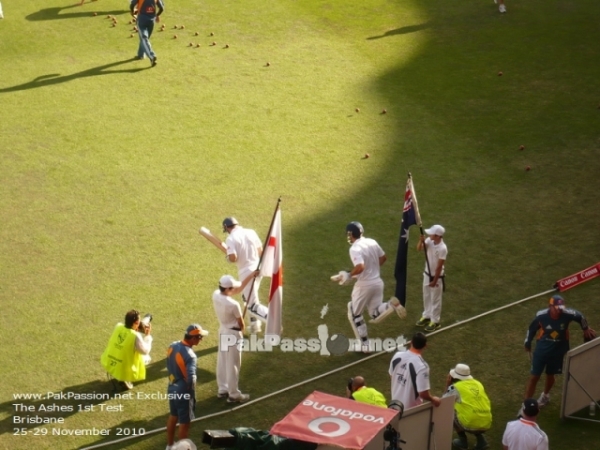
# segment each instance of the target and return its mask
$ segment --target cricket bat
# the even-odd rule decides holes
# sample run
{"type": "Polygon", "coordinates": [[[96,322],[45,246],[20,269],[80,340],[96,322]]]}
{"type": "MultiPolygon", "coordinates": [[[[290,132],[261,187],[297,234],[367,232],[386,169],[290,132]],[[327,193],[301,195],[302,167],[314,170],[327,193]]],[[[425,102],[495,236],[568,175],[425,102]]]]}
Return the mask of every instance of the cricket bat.
{"type": "Polygon", "coordinates": [[[226,254],[226,252],[227,248],[225,244],[210,232],[210,230],[204,227],[201,227],[199,231],[200,234],[224,253],[226,254]]]}

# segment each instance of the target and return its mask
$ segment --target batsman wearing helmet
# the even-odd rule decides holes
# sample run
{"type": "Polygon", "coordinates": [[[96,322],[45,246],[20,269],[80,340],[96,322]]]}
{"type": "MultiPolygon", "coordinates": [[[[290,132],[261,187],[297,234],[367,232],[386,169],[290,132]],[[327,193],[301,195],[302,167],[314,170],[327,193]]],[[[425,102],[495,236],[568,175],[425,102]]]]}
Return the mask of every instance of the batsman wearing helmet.
{"type": "MultiPolygon", "coordinates": [[[[226,244],[227,261],[236,264],[238,269],[238,275],[240,280],[245,279],[248,275],[257,270],[262,252],[262,243],[254,230],[242,227],[234,217],[228,217],[223,220],[223,231],[229,234],[225,242],[226,244]]],[[[252,283],[247,284],[243,292],[243,300],[247,303],[248,309],[251,319],[250,332],[254,334],[261,332],[261,321],[266,322],[268,312],[268,308],[260,303],[258,293],[261,277],[256,277],[252,283]]]]}
{"type": "Polygon", "coordinates": [[[376,324],[400,307],[398,299],[393,299],[388,302],[383,303],[384,284],[380,276],[380,267],[387,259],[383,250],[374,239],[363,237],[364,227],[358,222],[351,222],[346,227],[347,238],[351,246],[349,252],[354,268],[349,272],[340,272],[335,279],[341,284],[347,284],[352,278],[357,280],[353,288],[351,300],[348,304],[348,318],[356,338],[362,340],[361,350],[366,353],[370,351],[368,339],[367,326],[363,317],[363,312],[366,307],[370,316],[376,324]]]}

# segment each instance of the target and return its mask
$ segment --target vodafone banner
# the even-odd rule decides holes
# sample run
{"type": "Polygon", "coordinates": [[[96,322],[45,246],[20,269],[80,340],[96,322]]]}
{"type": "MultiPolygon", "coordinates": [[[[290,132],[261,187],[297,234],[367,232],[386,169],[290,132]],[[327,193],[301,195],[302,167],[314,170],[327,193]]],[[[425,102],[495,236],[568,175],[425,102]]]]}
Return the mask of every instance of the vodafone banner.
{"type": "Polygon", "coordinates": [[[592,266],[577,273],[557,281],[554,286],[559,292],[562,292],[588,281],[596,277],[600,276],[600,262],[592,266]]]}
{"type": "Polygon", "coordinates": [[[269,432],[273,435],[315,443],[332,445],[348,449],[362,449],[399,413],[394,410],[362,403],[344,398],[315,391],[298,405],[283,419],[275,424],[269,432]]]}

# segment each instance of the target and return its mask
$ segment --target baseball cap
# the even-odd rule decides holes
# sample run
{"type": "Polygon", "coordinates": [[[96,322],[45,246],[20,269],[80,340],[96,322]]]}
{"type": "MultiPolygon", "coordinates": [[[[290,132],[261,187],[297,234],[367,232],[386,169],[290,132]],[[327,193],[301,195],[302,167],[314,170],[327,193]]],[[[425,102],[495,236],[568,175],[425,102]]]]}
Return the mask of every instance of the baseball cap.
{"type": "Polygon", "coordinates": [[[537,400],[533,398],[529,398],[523,401],[523,413],[527,416],[534,417],[535,415],[536,417],[539,412],[539,406],[537,400]]]}
{"type": "Polygon", "coordinates": [[[219,282],[219,286],[223,288],[235,288],[240,287],[242,283],[241,282],[236,280],[233,276],[229,275],[225,275],[220,278],[219,282]]]}
{"type": "Polygon", "coordinates": [[[549,305],[552,306],[562,306],[564,309],[565,303],[565,302],[564,298],[559,295],[553,295],[549,300],[549,305]]]}
{"type": "Polygon", "coordinates": [[[437,224],[430,227],[431,228],[425,230],[425,234],[432,235],[443,236],[445,232],[445,228],[442,226],[437,224]]]}
{"type": "Polygon", "coordinates": [[[206,336],[210,333],[208,331],[203,329],[199,324],[193,324],[189,326],[188,326],[186,330],[186,336],[206,336]]]}
{"type": "Polygon", "coordinates": [[[468,365],[458,363],[455,368],[450,370],[449,374],[450,372],[451,377],[456,379],[463,380],[470,380],[474,378],[470,375],[470,368],[468,365]]]}

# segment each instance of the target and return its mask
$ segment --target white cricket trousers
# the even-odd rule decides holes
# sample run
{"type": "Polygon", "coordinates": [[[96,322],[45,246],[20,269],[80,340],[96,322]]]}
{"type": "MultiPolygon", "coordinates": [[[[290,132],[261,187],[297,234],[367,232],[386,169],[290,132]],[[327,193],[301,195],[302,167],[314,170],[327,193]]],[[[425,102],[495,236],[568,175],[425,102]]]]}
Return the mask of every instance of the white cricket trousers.
{"type": "Polygon", "coordinates": [[[374,313],[383,302],[384,286],[384,282],[380,279],[374,284],[363,286],[355,285],[352,292],[352,307],[354,315],[361,315],[366,307],[369,314],[372,317],[374,313]]]}
{"type": "Polygon", "coordinates": [[[217,358],[217,377],[218,393],[228,393],[229,397],[236,398],[240,397],[243,393],[238,388],[241,365],[243,342],[243,335],[241,331],[229,330],[220,330],[219,335],[219,348],[217,358]]]}
{"type": "Polygon", "coordinates": [[[366,323],[363,316],[364,309],[366,307],[370,316],[374,318],[386,309],[388,305],[383,303],[383,297],[384,283],[380,278],[376,283],[365,286],[361,285],[355,285],[352,292],[351,302],[349,304],[348,319],[357,339],[361,339],[364,343],[368,338],[368,332],[366,323]]]}
{"type": "Polygon", "coordinates": [[[437,287],[429,287],[430,279],[428,275],[424,274],[423,283],[423,296],[424,310],[422,317],[428,318],[435,323],[440,323],[441,318],[443,285],[442,280],[438,278],[437,287]]]}

